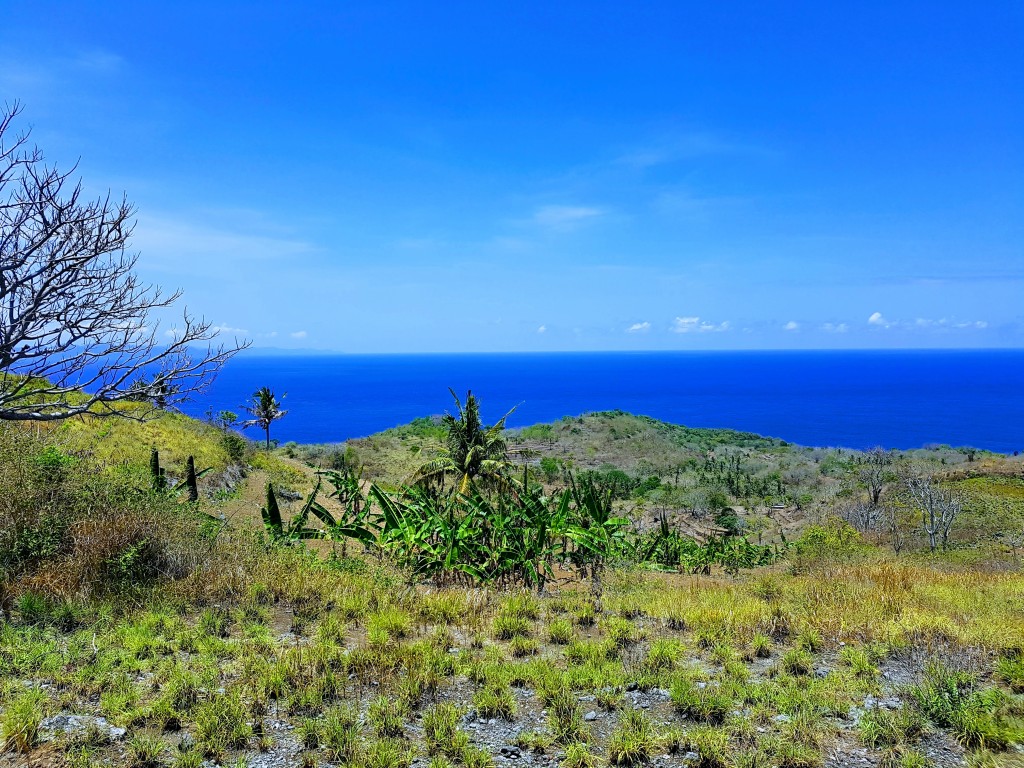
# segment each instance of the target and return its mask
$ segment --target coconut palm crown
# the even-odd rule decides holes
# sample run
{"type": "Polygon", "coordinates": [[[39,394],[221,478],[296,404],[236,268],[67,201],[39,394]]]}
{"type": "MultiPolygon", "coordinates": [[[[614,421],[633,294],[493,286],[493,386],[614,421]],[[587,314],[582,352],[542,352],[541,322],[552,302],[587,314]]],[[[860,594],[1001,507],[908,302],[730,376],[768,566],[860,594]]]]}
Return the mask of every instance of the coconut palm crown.
{"type": "Polygon", "coordinates": [[[479,400],[468,390],[464,406],[453,390],[449,389],[457,407],[457,416],[450,413],[441,418],[447,432],[445,445],[434,459],[421,466],[414,479],[415,484],[423,485],[444,480],[445,476],[455,476],[458,493],[468,494],[478,480],[495,485],[505,485],[508,481],[507,472],[509,468],[507,443],[504,436],[505,420],[515,411],[514,407],[492,426],[486,426],[481,422],[479,400]]]}
{"type": "Polygon", "coordinates": [[[262,387],[252,395],[251,404],[243,407],[253,418],[242,423],[243,429],[252,426],[258,426],[266,431],[266,448],[270,449],[270,427],[273,422],[283,417],[288,412],[280,407],[281,403],[277,400],[273,392],[267,387],[262,387]]]}

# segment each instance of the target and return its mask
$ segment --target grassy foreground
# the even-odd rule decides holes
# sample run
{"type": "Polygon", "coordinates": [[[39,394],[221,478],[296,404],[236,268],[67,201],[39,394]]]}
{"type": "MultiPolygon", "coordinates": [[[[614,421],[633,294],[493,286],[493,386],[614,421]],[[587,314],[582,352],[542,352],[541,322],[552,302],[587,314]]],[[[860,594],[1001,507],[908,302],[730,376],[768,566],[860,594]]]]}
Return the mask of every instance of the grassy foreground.
{"type": "Polygon", "coordinates": [[[564,766],[881,766],[1020,765],[1024,682],[1024,576],[1011,566],[987,567],[975,558],[888,554],[828,519],[807,529],[784,561],[735,576],[658,573],[625,564],[608,572],[601,601],[566,571],[543,594],[478,588],[441,589],[417,582],[373,554],[334,558],[299,547],[274,546],[254,523],[217,524],[210,520],[272,476],[301,487],[310,479],[280,457],[247,455],[250,476],[233,489],[212,488],[231,460],[218,432],[195,422],[158,424],[182,455],[169,459],[172,474],[186,453],[207,456],[215,471],[200,510],[145,488],[146,442],[124,439],[122,460],[112,462],[99,436],[68,429],[50,436],[3,427],[0,455],[0,502],[4,516],[0,636],[0,765],[259,766],[482,766],[518,764],[564,766]]]}

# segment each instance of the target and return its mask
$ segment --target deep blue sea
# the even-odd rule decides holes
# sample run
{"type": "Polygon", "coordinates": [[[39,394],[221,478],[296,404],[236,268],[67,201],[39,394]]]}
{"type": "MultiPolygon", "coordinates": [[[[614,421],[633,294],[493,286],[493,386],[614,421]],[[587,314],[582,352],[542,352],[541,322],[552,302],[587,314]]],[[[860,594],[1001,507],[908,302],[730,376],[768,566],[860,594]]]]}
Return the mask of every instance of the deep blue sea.
{"type": "Polygon", "coordinates": [[[273,427],[272,436],[281,441],[338,442],[409,422],[412,418],[441,414],[453,407],[448,386],[463,395],[470,387],[481,400],[485,420],[494,420],[516,405],[508,426],[522,426],[596,410],[619,409],[689,426],[731,428],[816,446],[916,448],[929,444],[967,445],[1004,452],[1024,449],[1024,350],[1002,351],[688,352],[407,355],[270,356],[246,353],[229,362],[208,392],[185,409],[199,416],[209,407],[240,411],[252,391],[266,384],[280,396],[289,413],[273,427]]]}

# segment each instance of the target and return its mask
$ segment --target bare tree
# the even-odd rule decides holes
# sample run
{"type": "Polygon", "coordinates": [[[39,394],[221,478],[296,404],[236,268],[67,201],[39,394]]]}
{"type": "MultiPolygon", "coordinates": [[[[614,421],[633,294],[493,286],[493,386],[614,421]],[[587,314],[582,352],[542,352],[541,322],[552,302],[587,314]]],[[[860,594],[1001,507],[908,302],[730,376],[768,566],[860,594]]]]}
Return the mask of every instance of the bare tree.
{"type": "Polygon", "coordinates": [[[883,515],[881,507],[876,504],[860,500],[852,503],[840,509],[840,516],[852,525],[861,533],[868,533],[877,530],[882,519],[883,515]]]}
{"type": "Polygon", "coordinates": [[[886,482],[893,480],[892,466],[895,460],[893,452],[879,446],[868,450],[864,455],[861,461],[862,465],[859,474],[861,479],[867,487],[872,506],[878,505],[886,482]]]}
{"type": "Polygon", "coordinates": [[[912,502],[921,515],[922,529],[928,537],[930,550],[934,552],[938,547],[940,541],[943,549],[947,547],[949,533],[955,520],[959,517],[963,509],[963,503],[959,496],[939,485],[932,477],[925,475],[908,475],[905,479],[905,487],[912,502]]]}
{"type": "Polygon", "coordinates": [[[916,528],[914,521],[916,511],[912,509],[900,499],[889,499],[880,507],[883,530],[887,534],[894,553],[900,553],[906,544],[908,534],[916,528]]]}
{"type": "Polygon", "coordinates": [[[16,103],[0,107],[0,420],[53,421],[88,412],[97,415],[136,413],[112,407],[119,400],[143,400],[173,404],[204,388],[226,360],[249,343],[212,347],[216,329],[186,312],[165,343],[161,343],[154,312],[173,305],[181,296],[141,282],[133,271],[139,255],[128,251],[135,209],[125,198],[85,199],[81,181],[46,164],[41,150],[29,144],[27,133],[12,134],[11,126],[21,107],[16,103]]]}

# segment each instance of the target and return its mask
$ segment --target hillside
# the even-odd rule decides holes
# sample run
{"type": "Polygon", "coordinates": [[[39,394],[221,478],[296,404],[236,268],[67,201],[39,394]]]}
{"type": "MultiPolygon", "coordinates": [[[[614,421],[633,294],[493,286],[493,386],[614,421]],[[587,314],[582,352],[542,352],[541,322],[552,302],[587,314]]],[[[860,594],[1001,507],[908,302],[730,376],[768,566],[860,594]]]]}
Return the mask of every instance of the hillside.
{"type": "MultiPolygon", "coordinates": [[[[729,430],[689,428],[619,411],[611,411],[564,418],[556,422],[509,430],[510,453],[515,466],[528,469],[548,490],[563,486],[565,470],[591,473],[617,484],[617,506],[641,527],[648,527],[664,514],[684,533],[702,538],[718,530],[712,519],[717,505],[736,507],[750,534],[768,542],[798,532],[805,524],[836,515],[855,520],[867,486],[867,453],[844,449],[797,446],[778,439],[729,430]]],[[[394,486],[408,481],[420,466],[442,449],[444,430],[438,421],[424,418],[370,437],[338,445],[286,445],[281,452],[318,468],[338,468],[347,463],[365,465],[364,478],[394,486]]],[[[965,536],[968,544],[992,539],[1003,525],[991,518],[991,505],[983,497],[984,482],[962,482],[974,477],[1024,478],[1024,458],[942,446],[924,449],[891,452],[891,460],[919,472],[935,473],[962,485],[982,521],[965,536]]],[[[863,531],[880,541],[885,538],[877,531],[863,531]]]]}
{"type": "MultiPolygon", "coordinates": [[[[720,532],[714,506],[725,504],[754,539],[758,514],[783,520],[789,546],[771,551],[770,564],[663,569],[622,552],[593,580],[596,562],[569,548],[540,595],[509,581],[503,588],[442,567],[433,577],[403,564],[397,542],[364,547],[353,540],[273,542],[260,523],[267,481],[279,488],[283,519],[293,519],[317,479],[314,468],[366,464],[361,486],[396,487],[442,447],[443,429],[427,419],[343,446],[284,446],[269,453],[206,424],[167,414],[149,422],[79,420],[46,431],[0,424],[0,549],[5,571],[0,593],[0,766],[313,766],[483,768],[509,765],[747,767],[1019,765],[1024,726],[1024,582],[1010,536],[1024,521],[1024,489],[1019,460],[940,448],[901,455],[898,461],[936,474],[970,500],[948,552],[927,553],[912,535],[895,554],[883,530],[845,524],[868,490],[863,455],[831,449],[808,449],[745,433],[689,429],[613,411],[513,431],[507,436],[517,475],[528,465],[539,499],[554,499],[569,477],[614,491],[613,507],[642,529],[662,509],[709,540],[720,532]],[[201,478],[198,505],[151,486],[150,449],[155,447],[174,487],[190,454],[213,471],[201,478]]],[[[347,509],[326,483],[317,498],[339,518],[347,509]]],[[[887,476],[884,492],[896,498],[896,478],[887,476]]]]}

